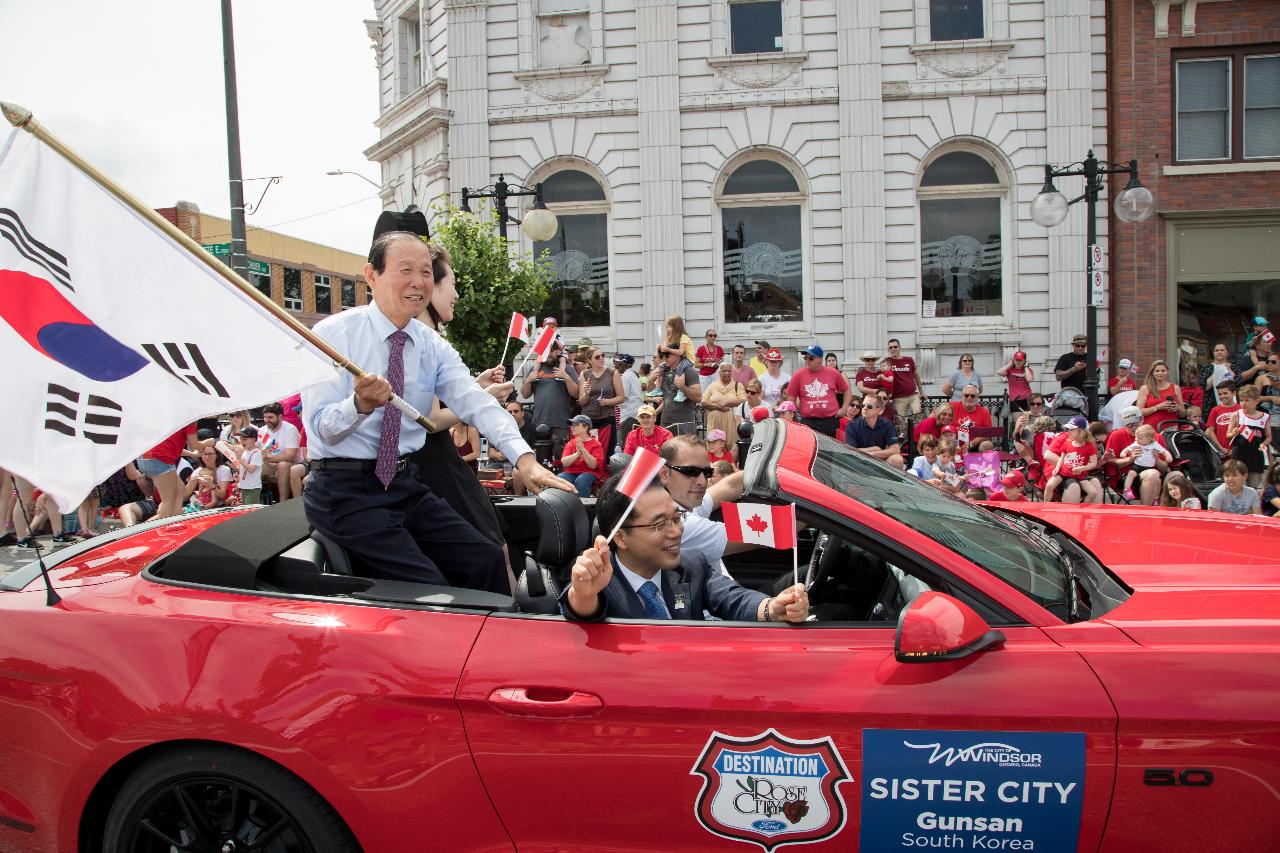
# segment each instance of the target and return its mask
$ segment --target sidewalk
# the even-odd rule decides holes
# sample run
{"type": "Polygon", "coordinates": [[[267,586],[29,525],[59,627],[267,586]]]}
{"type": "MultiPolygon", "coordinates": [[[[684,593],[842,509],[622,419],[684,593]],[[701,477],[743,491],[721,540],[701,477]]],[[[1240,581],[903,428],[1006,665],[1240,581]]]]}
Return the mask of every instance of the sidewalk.
{"type": "MultiPolygon", "coordinates": [[[[0,579],[14,571],[27,565],[36,559],[36,550],[27,548],[19,548],[15,546],[0,547],[0,579]]],[[[76,538],[67,543],[54,543],[50,534],[35,537],[40,547],[40,554],[45,557],[55,553],[60,549],[83,540],[76,538]]],[[[99,529],[103,533],[118,529],[121,525],[117,519],[104,519],[99,529]]]]}

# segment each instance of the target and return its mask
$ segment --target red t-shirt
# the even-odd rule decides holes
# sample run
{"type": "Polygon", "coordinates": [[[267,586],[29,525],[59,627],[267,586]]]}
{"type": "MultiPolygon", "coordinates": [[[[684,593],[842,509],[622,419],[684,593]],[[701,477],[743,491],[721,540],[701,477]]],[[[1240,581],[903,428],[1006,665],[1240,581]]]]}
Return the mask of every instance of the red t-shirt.
{"type": "MultiPolygon", "coordinates": [[[[562,472],[571,474],[592,473],[600,477],[604,472],[604,451],[599,441],[589,436],[581,440],[584,451],[595,459],[596,464],[595,468],[588,467],[581,457],[572,463],[563,467],[562,472]]],[[[579,443],[579,438],[572,438],[566,443],[562,456],[562,462],[565,457],[577,451],[579,443]]]]}
{"type": "Polygon", "coordinates": [[[194,423],[179,430],[158,444],[150,450],[143,454],[143,458],[151,459],[172,465],[176,464],[187,445],[187,436],[194,436],[198,432],[194,423]]]}
{"type": "Polygon", "coordinates": [[[1183,403],[1187,406],[1203,407],[1205,393],[1204,389],[1197,386],[1180,386],[1182,394],[1183,403]]]}
{"type": "Polygon", "coordinates": [[[919,392],[914,377],[916,370],[916,364],[913,358],[908,356],[888,359],[893,376],[893,392],[891,396],[895,398],[911,396],[919,392]]]}
{"type": "Polygon", "coordinates": [[[1097,456],[1097,447],[1091,439],[1086,438],[1084,446],[1075,445],[1072,441],[1070,433],[1064,432],[1054,438],[1049,450],[1061,458],[1062,466],[1058,473],[1063,477],[1075,479],[1091,476],[1096,472],[1096,468],[1085,472],[1080,470],[1091,463],[1097,456]]]}
{"type": "Polygon", "coordinates": [[[672,433],[663,427],[655,425],[651,436],[646,436],[642,428],[638,426],[629,432],[624,447],[624,454],[634,455],[639,447],[645,447],[656,453],[660,452],[661,445],[672,438],[672,433]]]}
{"type": "Polygon", "coordinates": [[[888,397],[892,398],[893,382],[893,373],[885,373],[878,370],[870,370],[862,367],[855,373],[855,382],[874,392],[885,391],[888,397]]]}
{"type": "Polygon", "coordinates": [[[841,407],[838,395],[847,392],[849,388],[848,379],[839,371],[826,365],[815,371],[805,368],[795,371],[786,388],[787,395],[795,399],[799,416],[809,418],[825,418],[835,416],[841,407]]]}
{"type": "Polygon", "coordinates": [[[1119,392],[1130,390],[1137,390],[1138,386],[1133,375],[1129,375],[1122,380],[1117,377],[1111,377],[1108,381],[1108,385],[1109,393],[1113,395],[1119,392]]]}
{"type": "Polygon", "coordinates": [[[1003,490],[999,490],[992,493],[987,499],[988,501],[997,502],[1013,502],[1026,501],[1027,499],[1025,495],[1018,493],[1015,497],[1011,499],[1006,496],[1003,490]]]}
{"type": "Polygon", "coordinates": [[[699,374],[702,376],[710,376],[716,374],[718,370],[718,365],[724,356],[724,349],[718,345],[709,351],[705,344],[698,347],[695,354],[695,357],[698,363],[699,374]],[[715,363],[709,366],[704,366],[704,361],[713,360],[715,363]]]}
{"type": "Polygon", "coordinates": [[[713,466],[720,461],[724,461],[733,462],[732,455],[727,447],[721,454],[708,453],[709,457],[709,464],[713,466]]]}
{"type": "Polygon", "coordinates": [[[929,416],[921,421],[917,424],[913,433],[913,441],[918,442],[925,436],[932,436],[940,438],[942,433],[942,426],[937,422],[935,417],[929,416]]]}
{"type": "Polygon", "coordinates": [[[953,424],[960,442],[968,443],[967,433],[971,429],[977,427],[988,428],[994,424],[989,410],[980,405],[972,412],[965,409],[962,401],[955,401],[950,403],[953,413],[953,424]]]}
{"type": "Polygon", "coordinates": [[[1225,449],[1230,447],[1230,442],[1227,436],[1227,432],[1233,412],[1241,411],[1242,405],[1238,402],[1230,406],[1215,406],[1210,412],[1207,421],[1221,447],[1225,449]]]}
{"type": "MultiPolygon", "coordinates": [[[[1110,451],[1117,460],[1121,458],[1123,451],[1136,441],[1135,436],[1126,428],[1122,428],[1109,432],[1104,450],[1110,451]]],[[[1167,446],[1158,432],[1155,437],[1156,443],[1167,450],[1167,446]]],[[[1124,467],[1122,471],[1127,470],[1128,466],[1124,467]]]]}

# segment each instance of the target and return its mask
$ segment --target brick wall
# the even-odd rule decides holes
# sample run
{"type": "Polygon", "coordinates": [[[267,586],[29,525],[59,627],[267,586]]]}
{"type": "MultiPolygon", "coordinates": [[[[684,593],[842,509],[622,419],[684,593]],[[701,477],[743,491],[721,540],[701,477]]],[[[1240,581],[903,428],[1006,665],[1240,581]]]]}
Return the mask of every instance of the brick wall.
{"type": "MultiPolygon", "coordinates": [[[[1142,182],[1155,194],[1158,213],[1146,222],[1130,226],[1113,218],[1110,265],[1112,306],[1110,335],[1112,364],[1121,357],[1130,356],[1143,368],[1154,359],[1172,356],[1166,349],[1168,325],[1177,321],[1167,309],[1167,290],[1176,281],[1166,266],[1166,216],[1175,213],[1274,209],[1280,196],[1280,171],[1193,175],[1164,175],[1164,167],[1174,164],[1173,51],[1190,48],[1229,47],[1280,43],[1280,4],[1270,0],[1236,0],[1197,5],[1194,36],[1182,36],[1182,7],[1174,5],[1169,16],[1169,36],[1155,37],[1155,6],[1148,0],[1116,0],[1109,5],[1108,34],[1110,150],[1116,159],[1138,158],[1142,182]]],[[[1122,181],[1112,188],[1114,192],[1124,188],[1122,181]]]]}

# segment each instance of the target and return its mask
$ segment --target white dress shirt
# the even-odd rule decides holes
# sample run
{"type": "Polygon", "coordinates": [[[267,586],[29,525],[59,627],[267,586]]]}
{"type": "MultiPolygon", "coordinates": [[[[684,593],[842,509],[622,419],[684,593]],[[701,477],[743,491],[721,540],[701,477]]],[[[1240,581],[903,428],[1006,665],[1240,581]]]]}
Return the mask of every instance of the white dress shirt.
{"type": "MultiPolygon", "coordinates": [[[[512,462],[533,451],[521,437],[514,420],[491,395],[479,387],[454,349],[435,332],[414,318],[403,330],[409,335],[404,346],[404,392],[401,396],[419,412],[430,412],[436,395],[465,423],[472,424],[512,462]]],[[[334,380],[309,387],[302,391],[303,413],[310,442],[308,450],[311,459],[338,458],[376,460],[385,411],[402,418],[398,454],[402,456],[422,448],[427,431],[389,404],[365,415],[356,410],[354,392],[355,377],[344,370],[334,380]]],[[[373,302],[364,307],[341,312],[319,322],[312,330],[367,372],[387,376],[390,335],[397,329],[373,302]]]]}
{"type": "Polygon", "coordinates": [[[621,375],[624,395],[624,399],[620,405],[620,423],[636,417],[639,408],[643,401],[643,391],[639,378],[633,369],[627,368],[621,375]]]}

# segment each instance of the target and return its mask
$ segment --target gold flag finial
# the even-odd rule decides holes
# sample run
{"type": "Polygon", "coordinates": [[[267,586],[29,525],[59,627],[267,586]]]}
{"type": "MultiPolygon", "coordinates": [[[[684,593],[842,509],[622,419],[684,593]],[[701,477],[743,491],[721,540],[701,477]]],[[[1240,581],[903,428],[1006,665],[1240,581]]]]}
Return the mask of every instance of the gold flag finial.
{"type": "Polygon", "coordinates": [[[30,110],[19,105],[8,102],[0,101],[0,111],[2,111],[6,119],[15,127],[22,127],[32,118],[32,114],[30,110]]]}

